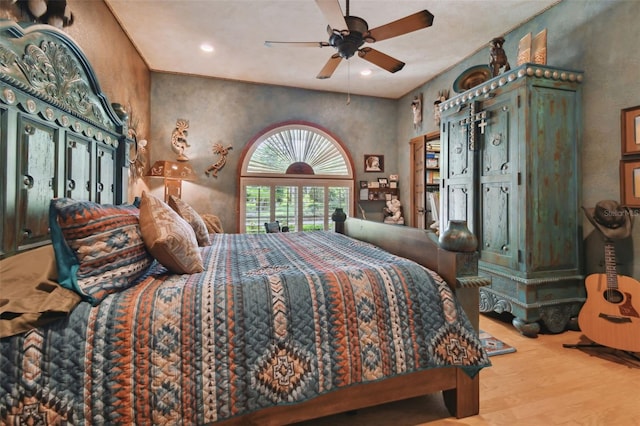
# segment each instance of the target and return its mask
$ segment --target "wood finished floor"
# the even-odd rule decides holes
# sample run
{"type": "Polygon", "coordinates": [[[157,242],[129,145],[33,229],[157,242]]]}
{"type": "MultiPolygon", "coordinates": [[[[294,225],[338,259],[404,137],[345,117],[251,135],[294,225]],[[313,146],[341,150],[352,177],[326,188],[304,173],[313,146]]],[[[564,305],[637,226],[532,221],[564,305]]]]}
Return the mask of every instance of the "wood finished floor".
{"type": "Polygon", "coordinates": [[[457,420],[447,413],[440,393],[359,411],[355,414],[342,414],[300,423],[295,426],[444,426],[455,425],[478,426],[540,426],[544,425],[583,426],[640,426],[640,362],[624,353],[610,349],[578,349],[564,348],[563,344],[588,343],[579,331],[569,331],[559,334],[541,334],[535,339],[523,337],[507,320],[481,315],[480,328],[517,348],[517,352],[491,357],[492,367],[481,370],[480,415],[457,420]]]}

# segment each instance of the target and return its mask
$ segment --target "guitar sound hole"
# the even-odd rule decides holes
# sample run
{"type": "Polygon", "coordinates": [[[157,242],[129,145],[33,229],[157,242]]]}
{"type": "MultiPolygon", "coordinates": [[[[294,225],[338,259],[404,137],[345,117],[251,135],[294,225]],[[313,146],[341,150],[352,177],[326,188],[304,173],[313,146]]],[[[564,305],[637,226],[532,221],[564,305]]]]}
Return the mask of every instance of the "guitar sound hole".
{"type": "Polygon", "coordinates": [[[620,291],[616,290],[613,290],[609,289],[604,292],[604,297],[608,302],[616,304],[621,303],[623,300],[623,295],[620,291]]]}

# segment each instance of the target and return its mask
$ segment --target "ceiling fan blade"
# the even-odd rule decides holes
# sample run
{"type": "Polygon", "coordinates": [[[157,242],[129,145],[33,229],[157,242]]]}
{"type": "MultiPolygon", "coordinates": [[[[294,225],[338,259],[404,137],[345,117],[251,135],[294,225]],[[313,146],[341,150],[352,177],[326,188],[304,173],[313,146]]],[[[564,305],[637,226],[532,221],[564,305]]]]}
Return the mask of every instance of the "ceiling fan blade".
{"type": "Polygon", "coordinates": [[[332,55],[320,72],[315,78],[322,79],[326,79],[331,77],[337,67],[340,63],[342,59],[341,55],[337,54],[332,55]]]}
{"type": "Polygon", "coordinates": [[[362,58],[392,73],[399,71],[404,67],[405,63],[402,62],[390,56],[369,47],[364,47],[358,51],[358,55],[362,58]]]}
{"type": "Polygon", "coordinates": [[[405,34],[431,26],[433,22],[434,16],[426,10],[424,10],[370,30],[368,36],[374,39],[374,41],[380,41],[405,34]]]}
{"type": "Polygon", "coordinates": [[[281,46],[285,45],[288,47],[326,47],[330,46],[328,42],[292,42],[270,41],[265,41],[264,45],[268,47],[281,46]]]}
{"type": "Polygon", "coordinates": [[[335,30],[341,31],[344,30],[349,30],[346,22],[338,0],[315,0],[317,5],[323,14],[330,27],[335,30]]]}

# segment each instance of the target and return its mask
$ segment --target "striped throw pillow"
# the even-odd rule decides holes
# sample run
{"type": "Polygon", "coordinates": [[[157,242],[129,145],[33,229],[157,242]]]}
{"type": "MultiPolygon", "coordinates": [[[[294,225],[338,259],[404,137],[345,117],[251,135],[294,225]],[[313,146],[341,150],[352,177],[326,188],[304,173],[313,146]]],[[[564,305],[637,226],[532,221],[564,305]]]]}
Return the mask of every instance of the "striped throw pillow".
{"type": "Polygon", "coordinates": [[[149,268],[153,262],[153,258],[145,247],[139,225],[139,209],[131,205],[103,205],[88,201],[80,201],[67,198],[51,200],[49,222],[58,271],[59,284],[78,293],[87,301],[95,305],[99,303],[109,294],[120,291],[133,285],[149,268]]]}

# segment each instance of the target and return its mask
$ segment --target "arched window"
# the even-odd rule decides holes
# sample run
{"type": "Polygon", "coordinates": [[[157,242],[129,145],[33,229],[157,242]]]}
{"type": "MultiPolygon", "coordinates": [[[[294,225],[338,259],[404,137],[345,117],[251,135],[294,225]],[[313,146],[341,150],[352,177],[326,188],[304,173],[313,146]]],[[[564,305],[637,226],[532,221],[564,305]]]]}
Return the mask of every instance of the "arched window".
{"type": "Polygon", "coordinates": [[[242,164],[240,182],[240,232],[251,233],[265,232],[264,223],[277,220],[282,227],[287,226],[292,231],[326,230],[334,228],[331,215],[337,206],[352,215],[354,181],[352,162],[348,154],[340,142],[326,131],[311,123],[297,122],[282,124],[269,128],[256,137],[246,151],[242,164]]]}

